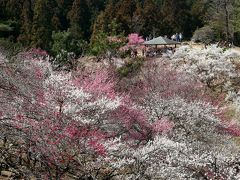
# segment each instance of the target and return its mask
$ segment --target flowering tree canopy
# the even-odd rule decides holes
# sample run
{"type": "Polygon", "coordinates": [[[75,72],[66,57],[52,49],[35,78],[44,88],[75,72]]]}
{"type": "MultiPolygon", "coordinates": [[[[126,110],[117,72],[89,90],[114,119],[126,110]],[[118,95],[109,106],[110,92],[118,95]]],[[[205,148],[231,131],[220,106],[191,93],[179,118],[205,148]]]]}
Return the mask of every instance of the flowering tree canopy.
{"type": "Polygon", "coordinates": [[[120,50],[125,51],[130,50],[128,49],[133,50],[139,48],[144,48],[144,46],[142,46],[142,44],[144,41],[144,40],[141,35],[140,37],[139,34],[135,33],[131,33],[133,34],[129,34],[128,37],[128,41],[127,45],[123,46],[120,50]]]}
{"type": "Polygon", "coordinates": [[[235,59],[240,57],[240,54],[236,51],[232,50],[228,50],[224,51],[225,50],[216,46],[218,45],[213,45],[205,49],[195,49],[188,46],[184,46],[177,49],[176,53],[172,56],[172,64],[176,67],[182,71],[185,71],[192,75],[196,77],[204,83],[209,87],[215,89],[220,89],[222,90],[229,87],[229,83],[234,83],[235,78],[239,77],[239,73],[235,64],[233,63],[235,59]]]}
{"type": "Polygon", "coordinates": [[[1,137],[3,141],[3,164],[12,164],[8,156],[16,157],[14,163],[21,171],[20,177],[28,177],[33,175],[41,179],[58,179],[71,176],[77,179],[91,178],[96,179],[181,179],[228,179],[239,179],[239,151],[234,138],[240,135],[239,125],[235,120],[228,121],[225,115],[225,108],[219,106],[220,103],[213,101],[204,83],[193,78],[186,73],[176,71],[169,63],[158,61],[154,63],[146,63],[138,77],[133,83],[128,92],[117,91],[117,79],[107,71],[102,69],[93,73],[53,71],[50,63],[41,56],[33,56],[27,52],[20,55],[17,63],[10,63],[1,54],[0,75],[0,125],[2,130],[1,137]]]}

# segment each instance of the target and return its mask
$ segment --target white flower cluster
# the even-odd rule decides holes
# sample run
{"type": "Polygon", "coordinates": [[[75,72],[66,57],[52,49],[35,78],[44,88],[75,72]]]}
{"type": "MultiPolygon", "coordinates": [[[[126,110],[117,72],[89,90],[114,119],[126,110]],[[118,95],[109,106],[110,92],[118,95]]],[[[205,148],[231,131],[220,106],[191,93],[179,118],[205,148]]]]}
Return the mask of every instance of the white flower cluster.
{"type": "Polygon", "coordinates": [[[237,179],[237,173],[235,169],[239,166],[237,164],[238,160],[236,154],[236,147],[230,145],[225,147],[221,147],[219,146],[210,150],[206,149],[205,150],[201,143],[197,149],[192,148],[188,143],[184,142],[180,143],[165,137],[158,136],[146,144],[137,148],[131,148],[120,139],[109,140],[106,146],[110,155],[104,158],[103,161],[109,166],[116,169],[117,178],[132,179],[130,178],[136,179],[138,178],[145,179],[200,179],[206,177],[213,178],[219,178],[221,175],[227,179],[237,179]],[[211,171],[212,175],[209,174],[211,171]]]}
{"type": "Polygon", "coordinates": [[[197,78],[203,82],[211,88],[222,88],[222,90],[237,77],[239,77],[239,73],[237,72],[235,64],[233,63],[235,59],[240,58],[240,53],[234,50],[228,49],[230,50],[225,50],[221,48],[217,47],[217,45],[212,45],[204,49],[197,49],[186,46],[181,47],[176,50],[175,54],[171,57],[171,61],[174,67],[178,67],[178,70],[185,71],[191,75],[197,78]]]}
{"type": "Polygon", "coordinates": [[[0,52],[0,65],[5,63],[7,60],[4,55],[0,52]]]}
{"type": "Polygon", "coordinates": [[[72,81],[72,77],[71,73],[53,73],[45,82],[45,86],[46,90],[45,97],[47,99],[48,107],[52,107],[54,109],[59,109],[61,105],[62,111],[64,114],[84,123],[92,123],[98,121],[106,113],[113,110],[118,108],[121,103],[121,98],[117,96],[114,100],[102,95],[98,97],[94,97],[94,95],[87,92],[83,90],[83,87],[75,85],[72,81]],[[81,116],[82,112],[89,112],[89,116],[81,116]],[[63,104],[59,104],[60,102],[63,104]]]}
{"type": "Polygon", "coordinates": [[[240,76],[239,67],[240,53],[233,49],[229,49],[225,50],[216,46],[217,45],[212,45],[207,47],[207,49],[201,49],[191,48],[188,46],[183,46],[177,49],[176,53],[172,56],[171,61],[172,65],[176,68],[181,71],[185,71],[197,79],[201,80],[201,81],[214,90],[222,91],[227,93],[226,99],[228,102],[232,102],[233,106],[238,114],[240,111],[240,101],[239,80],[240,76]]]}
{"type": "Polygon", "coordinates": [[[217,112],[217,108],[203,102],[199,101],[188,102],[183,99],[178,97],[174,97],[171,99],[162,99],[158,97],[154,97],[147,101],[146,103],[142,108],[148,113],[151,120],[152,121],[159,119],[167,118],[174,122],[175,126],[175,130],[174,135],[180,141],[189,139],[191,142],[193,138],[200,138],[197,140],[202,140],[206,141],[207,140],[209,141],[214,139],[213,134],[217,135],[213,127],[218,126],[219,122],[218,118],[212,115],[217,112]]]}
{"type": "Polygon", "coordinates": [[[103,161],[112,168],[116,168],[116,178],[135,179],[139,178],[144,179],[199,179],[204,178],[217,179],[221,178],[228,179],[238,179],[239,176],[236,170],[238,167],[238,150],[236,144],[231,140],[229,136],[218,133],[217,128],[220,124],[220,120],[214,115],[218,113],[216,107],[199,101],[188,102],[178,97],[170,99],[161,99],[157,97],[152,97],[150,101],[146,102],[141,108],[146,111],[152,120],[161,119],[165,117],[174,122],[175,125],[170,134],[163,136],[157,136],[152,140],[145,144],[135,147],[129,146],[129,142],[125,142],[121,138],[110,140],[104,144],[109,154],[103,161]]]}

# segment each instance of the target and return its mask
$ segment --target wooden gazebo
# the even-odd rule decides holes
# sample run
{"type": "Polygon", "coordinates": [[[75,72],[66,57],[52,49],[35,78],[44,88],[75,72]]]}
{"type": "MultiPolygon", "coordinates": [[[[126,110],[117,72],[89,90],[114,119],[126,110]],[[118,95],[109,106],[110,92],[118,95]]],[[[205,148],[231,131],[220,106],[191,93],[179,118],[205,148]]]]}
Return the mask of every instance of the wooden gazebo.
{"type": "Polygon", "coordinates": [[[180,42],[174,41],[164,37],[160,36],[158,37],[148,41],[145,41],[143,44],[146,46],[151,45],[155,45],[157,47],[159,45],[166,45],[164,46],[169,45],[175,45],[175,48],[177,44],[180,44],[180,42]]]}

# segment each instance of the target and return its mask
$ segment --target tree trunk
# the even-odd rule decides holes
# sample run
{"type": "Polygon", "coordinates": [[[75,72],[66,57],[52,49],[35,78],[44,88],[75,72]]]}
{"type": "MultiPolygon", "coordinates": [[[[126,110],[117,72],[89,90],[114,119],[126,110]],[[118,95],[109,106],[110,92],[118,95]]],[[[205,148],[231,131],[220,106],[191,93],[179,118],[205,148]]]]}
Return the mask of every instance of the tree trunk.
{"type": "Polygon", "coordinates": [[[229,27],[229,17],[228,4],[228,0],[224,0],[224,4],[225,18],[225,23],[226,35],[226,39],[229,43],[231,39],[231,37],[229,27]]]}

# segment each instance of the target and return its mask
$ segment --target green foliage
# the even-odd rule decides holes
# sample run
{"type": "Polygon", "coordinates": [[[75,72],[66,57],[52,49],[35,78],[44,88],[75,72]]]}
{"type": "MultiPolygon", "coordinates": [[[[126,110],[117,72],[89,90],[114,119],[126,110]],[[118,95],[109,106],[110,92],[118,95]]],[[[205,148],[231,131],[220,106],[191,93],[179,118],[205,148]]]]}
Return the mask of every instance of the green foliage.
{"type": "Polygon", "coordinates": [[[94,55],[95,56],[101,56],[106,53],[107,49],[108,49],[108,45],[107,34],[103,32],[100,32],[97,34],[96,35],[92,41],[91,45],[90,46],[90,54],[94,55]]]}
{"type": "Polygon", "coordinates": [[[0,37],[6,37],[11,38],[14,42],[19,34],[19,30],[20,30],[19,24],[18,22],[9,20],[10,21],[4,21],[0,22],[0,37]]]}
{"type": "Polygon", "coordinates": [[[123,67],[118,68],[118,70],[117,70],[119,75],[122,77],[127,77],[127,76],[136,72],[140,69],[143,64],[144,60],[144,58],[138,57],[137,57],[133,59],[129,59],[125,64],[123,67]]]}
{"type": "Polygon", "coordinates": [[[100,58],[101,57],[107,56],[108,53],[109,58],[110,58],[115,55],[116,55],[119,48],[124,45],[125,42],[124,41],[123,32],[122,34],[120,30],[119,32],[120,26],[120,24],[118,24],[116,18],[112,19],[108,25],[107,23],[107,26],[104,25],[102,19],[100,19],[104,17],[103,15],[102,17],[103,13],[97,20],[94,25],[94,28],[90,44],[90,51],[89,49],[90,54],[91,54],[100,58]]]}
{"type": "Polygon", "coordinates": [[[52,36],[53,42],[51,50],[51,52],[55,57],[55,62],[54,62],[58,67],[67,66],[70,68],[74,66],[73,64],[73,60],[77,57],[84,54],[86,49],[87,49],[87,42],[83,40],[78,40],[74,39],[74,36],[68,31],[64,31],[62,32],[53,32],[52,36]]]}
{"type": "Polygon", "coordinates": [[[108,54],[109,54],[110,57],[116,55],[118,50],[124,43],[124,39],[121,35],[117,36],[112,35],[114,36],[108,35],[108,34],[101,31],[99,32],[98,32],[92,40],[91,42],[90,49],[90,54],[91,54],[98,57],[102,57],[108,54]]]}
{"type": "Polygon", "coordinates": [[[71,43],[70,34],[69,32],[65,31],[61,32],[53,32],[52,35],[53,43],[51,47],[51,51],[54,56],[55,54],[55,56],[59,54],[62,50],[69,51],[71,43]]]}
{"type": "Polygon", "coordinates": [[[126,58],[130,58],[131,56],[132,50],[130,48],[126,51],[119,51],[118,53],[120,57],[120,58],[125,59],[126,58]]]}
{"type": "Polygon", "coordinates": [[[84,52],[87,48],[87,42],[86,42],[83,40],[76,40],[72,34],[68,31],[64,31],[62,32],[53,32],[52,35],[53,42],[52,46],[51,51],[55,56],[59,54],[62,50],[69,52],[71,52],[75,53],[76,56],[78,56],[84,53],[84,52]]]}

